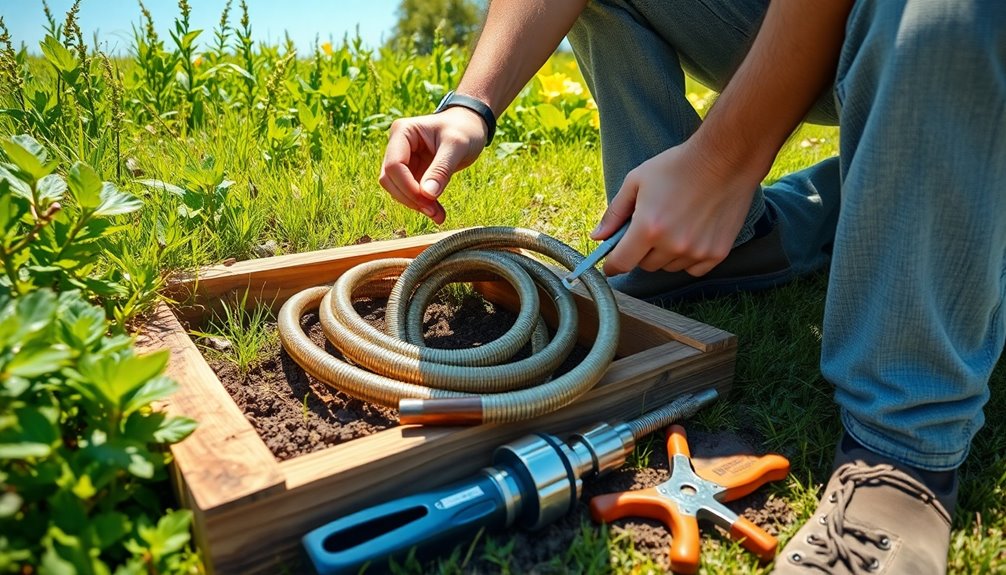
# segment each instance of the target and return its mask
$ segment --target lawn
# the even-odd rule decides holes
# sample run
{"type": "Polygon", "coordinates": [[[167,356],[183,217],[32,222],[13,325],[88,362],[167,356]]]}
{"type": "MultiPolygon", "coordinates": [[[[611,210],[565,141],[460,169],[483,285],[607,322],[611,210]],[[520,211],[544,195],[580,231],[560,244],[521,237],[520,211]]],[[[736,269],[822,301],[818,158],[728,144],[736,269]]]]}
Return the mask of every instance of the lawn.
{"type": "MultiPolygon", "coordinates": [[[[205,265],[439,231],[432,222],[394,203],[377,183],[387,125],[395,118],[430,111],[445,91],[458,83],[466,51],[437,44],[432,55],[421,56],[402,48],[371,48],[352,41],[296,55],[289,46],[253,44],[236,8],[228,26],[201,34],[210,44],[197,50],[183,10],[171,38],[158,38],[150,26],[138,25],[130,57],[108,59],[88,48],[62,19],[52,22],[51,41],[31,55],[13,48],[6,33],[0,44],[0,128],[7,164],[20,164],[11,137],[27,133],[46,150],[53,172],[69,180],[69,191],[49,220],[39,210],[52,200],[0,184],[0,215],[7,217],[0,308],[44,290],[79,291],[82,299],[104,311],[109,339],[136,330],[171,277],[205,265]],[[98,216],[104,224],[79,223],[94,213],[101,180],[142,203],[98,216]],[[92,167],[99,187],[90,190],[82,165],[92,167]]],[[[156,556],[139,552],[130,540],[154,547],[154,523],[167,534],[171,526],[158,515],[173,507],[163,472],[138,473],[131,460],[105,459],[128,489],[115,495],[82,484],[89,471],[75,465],[76,440],[95,442],[75,410],[99,409],[59,386],[75,378],[71,356],[45,359],[50,370],[21,370],[22,380],[12,377],[16,345],[0,340],[0,370],[6,393],[0,399],[0,447],[10,433],[28,433],[5,416],[42,401],[11,394],[15,382],[27,381],[48,399],[46,420],[65,431],[47,439],[51,449],[31,455],[0,450],[0,483],[20,500],[0,499],[1,533],[18,533],[30,518],[39,538],[34,542],[0,534],[0,572],[14,572],[26,564],[154,565],[159,572],[201,572],[188,541],[175,539],[156,556]],[[14,480],[58,457],[62,473],[34,474],[82,507],[76,523],[55,518],[14,480]],[[102,520],[120,525],[108,534],[73,535],[73,530],[102,512],[102,520]],[[138,492],[159,494],[134,505],[138,492]]],[[[817,370],[827,275],[822,273],[775,290],[680,305],[674,311],[737,334],[740,346],[732,396],[696,416],[688,426],[701,431],[734,431],[759,439],[758,449],[783,453],[793,462],[790,478],[763,489],[788,504],[796,519],[782,530],[783,543],[813,511],[820,485],[826,480],[840,427],[830,387],[817,370]]],[[[604,206],[595,109],[569,54],[558,54],[547,64],[501,120],[498,137],[476,165],[455,176],[443,200],[448,216],[442,230],[481,225],[514,225],[543,231],[586,253],[595,245],[587,238],[604,206]]],[[[1006,369],[1001,361],[993,377],[986,421],[962,470],[960,503],[954,519],[950,561],[952,574],[1006,571],[1006,369]]],[[[640,551],[618,530],[584,524],[572,548],[546,568],[561,572],[659,573],[659,561],[640,551]]],[[[838,153],[838,129],[807,125],[794,134],[776,161],[770,180],[838,153]]],[[[433,565],[401,567],[403,571],[459,572],[482,560],[510,573],[508,538],[502,534],[433,565]]],[[[703,543],[703,573],[760,573],[769,571],[725,539],[708,536],[703,543]]],[[[703,112],[715,95],[690,82],[687,97],[703,112]]],[[[161,445],[185,437],[180,433],[156,435],[161,445]]],[[[30,178],[10,166],[0,179],[30,178]]],[[[41,176],[30,180],[33,191],[45,187],[41,176]]]]}

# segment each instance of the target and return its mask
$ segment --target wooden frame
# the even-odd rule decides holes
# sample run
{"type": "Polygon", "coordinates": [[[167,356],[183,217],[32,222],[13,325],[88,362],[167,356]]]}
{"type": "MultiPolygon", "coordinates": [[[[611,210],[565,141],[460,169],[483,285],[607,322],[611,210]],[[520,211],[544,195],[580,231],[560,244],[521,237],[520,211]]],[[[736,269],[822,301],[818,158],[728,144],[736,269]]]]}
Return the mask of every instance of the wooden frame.
{"type": "MultiPolygon", "coordinates": [[[[247,291],[249,302],[269,302],[276,308],[300,289],[332,282],[345,270],[361,262],[381,257],[411,257],[451,232],[243,262],[204,269],[197,276],[176,282],[169,295],[183,304],[173,310],[161,305],[137,341],[140,349],[168,348],[171,352],[168,372],[182,387],[164,406],[168,412],[195,418],[200,426],[189,438],[172,447],[174,483],[182,504],[194,511],[196,540],[211,571],[218,573],[272,572],[276,563],[297,553],[302,534],[336,517],[389,498],[437,486],[466,475],[488,464],[494,447],[534,430],[565,434],[599,421],[622,421],[656,407],[685,392],[714,387],[725,393],[733,377],[736,346],[734,335],[616,293],[621,313],[622,334],[616,358],[598,386],[572,405],[532,422],[459,428],[400,426],[283,462],[277,461],[211,370],[179,320],[197,322],[217,302],[247,291]]],[[[582,287],[575,293],[581,315],[580,340],[590,342],[596,330],[596,314],[582,287]]],[[[488,299],[502,305],[513,305],[514,296],[508,285],[484,281],[476,286],[488,299]]]]}

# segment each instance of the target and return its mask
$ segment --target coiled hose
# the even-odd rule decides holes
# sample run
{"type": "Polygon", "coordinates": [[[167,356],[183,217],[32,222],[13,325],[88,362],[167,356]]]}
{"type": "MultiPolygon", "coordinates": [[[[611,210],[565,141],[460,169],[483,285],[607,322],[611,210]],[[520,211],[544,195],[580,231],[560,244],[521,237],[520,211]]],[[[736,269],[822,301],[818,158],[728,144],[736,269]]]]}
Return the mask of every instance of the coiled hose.
{"type": "Polygon", "coordinates": [[[462,424],[517,421],[539,416],[567,405],[595,385],[613,359],[619,335],[619,315],[612,291],[598,270],[591,269],[580,277],[597,306],[598,329],[595,341],[585,358],[568,372],[552,380],[547,379],[572,350],[577,338],[577,313],[573,297],[553,272],[537,261],[510,250],[522,249],[542,254],[572,270],[583,256],[553,237],[524,228],[488,227],[466,230],[450,236],[424,250],[414,259],[380,259],[354,267],[342,275],[332,287],[308,288],[289,299],[280,310],[278,322],[280,341],[289,354],[307,373],[329,385],[366,401],[399,409],[401,423],[462,424]],[[483,346],[459,350],[427,348],[423,342],[423,313],[442,286],[487,270],[509,282],[518,293],[521,307],[514,325],[503,336],[483,346]],[[388,335],[364,321],[352,307],[353,296],[389,294],[385,318],[388,335]],[[327,339],[349,360],[361,367],[336,359],[311,341],[301,328],[300,317],[316,307],[327,339]],[[549,341],[539,311],[538,287],[554,301],[559,317],[554,337],[549,341]],[[503,363],[531,340],[532,356],[512,363],[503,363]]]}

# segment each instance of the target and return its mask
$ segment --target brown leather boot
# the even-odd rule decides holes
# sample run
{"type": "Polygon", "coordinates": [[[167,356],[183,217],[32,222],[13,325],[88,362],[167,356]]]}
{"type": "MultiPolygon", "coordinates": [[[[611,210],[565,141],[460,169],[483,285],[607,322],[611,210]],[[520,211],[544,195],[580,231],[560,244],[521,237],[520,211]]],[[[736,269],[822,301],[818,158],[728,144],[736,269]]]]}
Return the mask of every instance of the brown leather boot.
{"type": "Polygon", "coordinates": [[[774,574],[903,574],[918,575],[941,574],[946,572],[951,523],[951,514],[956,498],[956,473],[940,474],[941,483],[950,483],[937,493],[925,484],[926,479],[937,476],[898,463],[857,446],[847,451],[841,449],[836,459],[836,467],[815,513],[793,537],[775,559],[774,574]]]}

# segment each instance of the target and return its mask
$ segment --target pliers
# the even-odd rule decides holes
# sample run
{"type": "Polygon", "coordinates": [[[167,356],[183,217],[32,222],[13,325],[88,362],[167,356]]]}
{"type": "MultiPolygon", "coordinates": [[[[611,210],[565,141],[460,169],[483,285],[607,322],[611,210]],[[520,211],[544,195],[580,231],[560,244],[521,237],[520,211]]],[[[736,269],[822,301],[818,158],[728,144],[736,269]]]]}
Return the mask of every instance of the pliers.
{"type": "Polygon", "coordinates": [[[737,455],[719,460],[711,467],[696,472],[693,466],[684,428],[674,424],[667,431],[667,447],[671,469],[671,478],[656,486],[645,489],[603,495],[592,498],[590,505],[591,515],[595,521],[608,523],[624,517],[644,517],[660,521],[670,529],[673,538],[670,550],[671,569],[678,573],[692,574],[698,571],[700,554],[698,518],[708,519],[729,532],[730,536],[764,561],[774,558],[778,543],[775,538],[749,520],[737,514],[721,503],[743,497],[768,482],[784,478],[789,472],[789,461],[779,455],[737,455]]]}

